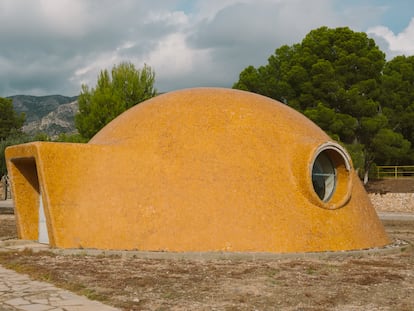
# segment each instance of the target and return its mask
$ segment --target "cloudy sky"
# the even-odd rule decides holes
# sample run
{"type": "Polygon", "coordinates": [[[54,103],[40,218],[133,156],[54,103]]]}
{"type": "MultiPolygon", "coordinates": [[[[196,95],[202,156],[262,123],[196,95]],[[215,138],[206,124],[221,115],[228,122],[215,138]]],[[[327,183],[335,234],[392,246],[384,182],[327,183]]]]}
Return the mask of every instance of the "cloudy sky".
{"type": "Polygon", "coordinates": [[[156,88],[163,92],[181,88],[200,86],[215,86],[230,87],[237,81],[239,72],[249,65],[259,66],[266,63],[269,56],[281,45],[299,43],[310,30],[323,26],[333,27],[348,26],[353,30],[367,32],[387,55],[388,59],[401,54],[414,55],[414,0],[200,0],[0,0],[0,98],[17,94],[38,95],[60,94],[69,96],[78,95],[83,82],[94,88],[99,70],[109,69],[123,61],[133,62],[140,69],[145,62],[156,71],[156,88]]]}

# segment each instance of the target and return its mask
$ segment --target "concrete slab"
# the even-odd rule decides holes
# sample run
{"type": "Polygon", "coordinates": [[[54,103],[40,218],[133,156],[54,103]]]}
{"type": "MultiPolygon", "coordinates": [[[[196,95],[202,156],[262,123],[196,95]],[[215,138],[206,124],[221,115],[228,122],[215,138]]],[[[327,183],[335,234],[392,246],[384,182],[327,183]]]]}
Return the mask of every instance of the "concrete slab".
{"type": "Polygon", "coordinates": [[[14,212],[14,205],[13,201],[9,199],[10,200],[0,200],[0,214],[13,214],[14,212]]]}
{"type": "Polygon", "coordinates": [[[0,208],[13,208],[14,205],[13,200],[9,199],[7,200],[0,200],[0,208]]]}
{"type": "Polygon", "coordinates": [[[377,214],[381,220],[387,220],[406,221],[414,221],[414,213],[410,213],[394,212],[378,212],[377,214]]]}

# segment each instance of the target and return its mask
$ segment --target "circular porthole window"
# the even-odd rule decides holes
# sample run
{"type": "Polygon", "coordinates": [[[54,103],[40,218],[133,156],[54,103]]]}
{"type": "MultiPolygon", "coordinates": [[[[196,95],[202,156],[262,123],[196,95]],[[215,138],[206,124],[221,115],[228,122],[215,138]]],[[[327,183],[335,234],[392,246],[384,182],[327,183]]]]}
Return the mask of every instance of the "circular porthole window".
{"type": "Polygon", "coordinates": [[[320,153],[315,160],[313,165],[312,172],[312,181],[313,187],[316,193],[321,200],[325,202],[329,200],[334,192],[336,187],[337,180],[336,171],[334,166],[332,162],[326,153],[320,153]]]}
{"type": "Polygon", "coordinates": [[[318,205],[325,208],[332,209],[339,208],[348,202],[351,194],[351,183],[350,172],[351,168],[350,159],[345,150],[339,145],[332,142],[328,142],[319,147],[316,151],[310,168],[313,191],[317,196],[318,200],[318,205]]]}

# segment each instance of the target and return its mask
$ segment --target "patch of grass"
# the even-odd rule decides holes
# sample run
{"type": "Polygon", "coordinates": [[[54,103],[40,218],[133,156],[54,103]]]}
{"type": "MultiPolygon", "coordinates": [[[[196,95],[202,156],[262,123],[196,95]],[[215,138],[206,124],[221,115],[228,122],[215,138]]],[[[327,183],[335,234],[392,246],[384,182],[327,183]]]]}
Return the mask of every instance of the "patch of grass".
{"type": "Polygon", "coordinates": [[[162,294],[162,298],[167,299],[172,299],[176,298],[176,293],[172,291],[166,291],[166,292],[162,294]]]}
{"type": "Polygon", "coordinates": [[[52,273],[47,271],[42,275],[40,276],[41,280],[47,282],[52,282],[53,278],[52,273]]]}
{"type": "Polygon", "coordinates": [[[277,279],[273,279],[273,278],[268,281],[270,285],[277,286],[281,286],[282,284],[281,280],[277,279]]]}
{"type": "Polygon", "coordinates": [[[16,272],[21,273],[30,274],[30,270],[31,271],[26,265],[16,262],[2,262],[2,265],[8,269],[10,269],[16,271],[16,272]]]}
{"type": "Polygon", "coordinates": [[[86,297],[91,300],[103,301],[107,301],[107,298],[104,296],[98,293],[96,290],[88,288],[86,288],[79,293],[83,295],[86,297]]]}
{"type": "Polygon", "coordinates": [[[273,277],[279,274],[280,274],[280,269],[275,268],[271,268],[267,270],[267,274],[268,276],[273,277]]]}
{"type": "Polygon", "coordinates": [[[317,269],[315,267],[309,266],[306,268],[306,274],[310,275],[314,275],[317,271],[317,269]]]}

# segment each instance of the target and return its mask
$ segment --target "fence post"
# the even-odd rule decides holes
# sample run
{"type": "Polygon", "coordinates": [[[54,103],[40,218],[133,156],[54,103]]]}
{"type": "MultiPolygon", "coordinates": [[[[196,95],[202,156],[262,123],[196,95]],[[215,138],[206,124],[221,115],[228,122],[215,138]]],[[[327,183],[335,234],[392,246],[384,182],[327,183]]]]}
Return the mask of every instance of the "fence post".
{"type": "Polygon", "coordinates": [[[396,179],[408,177],[409,178],[414,178],[414,165],[406,166],[388,165],[390,166],[378,166],[376,167],[377,173],[377,177],[378,179],[385,178],[392,178],[396,179]]]}

